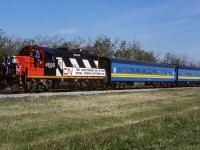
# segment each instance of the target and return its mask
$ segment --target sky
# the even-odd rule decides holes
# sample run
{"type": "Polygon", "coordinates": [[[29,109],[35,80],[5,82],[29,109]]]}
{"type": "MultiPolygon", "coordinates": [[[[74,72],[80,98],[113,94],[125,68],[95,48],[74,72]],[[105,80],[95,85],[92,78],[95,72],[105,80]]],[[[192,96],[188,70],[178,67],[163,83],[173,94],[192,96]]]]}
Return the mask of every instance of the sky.
{"type": "Polygon", "coordinates": [[[79,37],[86,39],[94,39],[101,34],[109,37],[112,39],[118,38],[122,40],[138,40],[145,51],[153,51],[162,55],[167,52],[171,52],[180,55],[186,55],[192,59],[200,61],[200,0],[0,0],[0,29],[6,32],[7,35],[12,36],[16,36],[24,38],[32,38],[38,35],[47,36],[59,35],[60,36],[67,40],[72,40],[79,37]]]}

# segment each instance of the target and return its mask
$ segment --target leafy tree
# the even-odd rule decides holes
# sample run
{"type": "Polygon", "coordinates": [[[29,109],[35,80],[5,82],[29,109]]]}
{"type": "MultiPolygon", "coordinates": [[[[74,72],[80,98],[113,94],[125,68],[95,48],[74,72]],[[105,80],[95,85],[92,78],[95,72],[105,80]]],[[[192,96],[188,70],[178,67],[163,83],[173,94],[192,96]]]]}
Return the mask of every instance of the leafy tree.
{"type": "Polygon", "coordinates": [[[19,44],[19,40],[18,39],[8,38],[5,33],[1,28],[0,30],[0,61],[2,62],[4,57],[11,55],[13,55],[17,54],[17,49],[19,44]]]}
{"type": "Polygon", "coordinates": [[[105,36],[101,36],[97,37],[97,38],[94,43],[90,50],[92,53],[99,53],[101,57],[102,56],[107,57],[112,57],[113,53],[113,51],[112,46],[113,48],[113,42],[112,44],[111,39],[105,36]]]}
{"type": "Polygon", "coordinates": [[[153,51],[149,52],[146,51],[141,48],[139,41],[134,40],[130,42],[126,41],[127,40],[122,40],[121,42],[120,40],[119,48],[114,54],[115,57],[118,58],[122,58],[136,60],[142,61],[157,62],[158,60],[158,55],[156,55],[153,51]]]}
{"type": "Polygon", "coordinates": [[[164,55],[164,56],[162,60],[161,59],[161,63],[171,64],[176,65],[187,65],[189,62],[189,58],[185,55],[179,55],[168,52],[164,55]]]}
{"type": "Polygon", "coordinates": [[[80,38],[76,38],[72,40],[68,41],[64,41],[62,45],[61,46],[62,48],[71,49],[87,49],[88,51],[87,45],[87,41],[86,40],[79,37],[80,38]]]}

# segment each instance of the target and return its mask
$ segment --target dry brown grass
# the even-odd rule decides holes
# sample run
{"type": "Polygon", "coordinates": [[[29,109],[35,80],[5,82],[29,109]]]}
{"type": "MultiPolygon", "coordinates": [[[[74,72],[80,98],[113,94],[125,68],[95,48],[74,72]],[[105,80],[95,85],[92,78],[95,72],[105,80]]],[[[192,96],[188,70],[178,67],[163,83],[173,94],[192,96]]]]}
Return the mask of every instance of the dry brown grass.
{"type": "MultiPolygon", "coordinates": [[[[88,134],[92,132],[99,132],[103,130],[108,130],[117,127],[121,127],[146,121],[150,119],[154,120],[156,118],[163,117],[163,116],[176,114],[193,110],[199,110],[200,105],[197,99],[199,95],[200,88],[187,88],[185,89],[179,89],[139,92],[116,94],[84,95],[86,96],[56,96],[43,99],[19,99],[7,101],[5,100],[0,100],[0,119],[2,120],[0,123],[0,130],[3,135],[7,137],[8,141],[4,139],[0,139],[0,144],[5,142],[9,143],[9,139],[15,143],[32,143],[31,145],[42,143],[47,143],[52,140],[69,139],[75,136],[88,134]]],[[[138,134],[138,139],[143,133],[138,134]]]]}

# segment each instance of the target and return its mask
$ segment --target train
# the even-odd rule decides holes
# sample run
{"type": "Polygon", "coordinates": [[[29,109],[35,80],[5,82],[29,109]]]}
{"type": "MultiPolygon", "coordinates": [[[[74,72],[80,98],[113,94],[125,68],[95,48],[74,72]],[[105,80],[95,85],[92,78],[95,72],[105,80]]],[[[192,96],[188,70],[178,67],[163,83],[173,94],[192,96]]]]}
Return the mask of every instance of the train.
{"type": "Polygon", "coordinates": [[[131,87],[141,87],[145,86],[166,87],[200,86],[200,68],[191,67],[167,64],[121,59],[105,57],[102,57],[98,54],[91,54],[89,51],[80,49],[68,49],[62,48],[56,49],[34,45],[28,45],[21,49],[18,55],[14,56],[9,56],[5,58],[1,65],[0,78],[0,89],[1,91],[14,93],[22,91],[29,92],[36,92],[49,91],[53,89],[87,90],[117,89],[125,89],[131,87]]]}

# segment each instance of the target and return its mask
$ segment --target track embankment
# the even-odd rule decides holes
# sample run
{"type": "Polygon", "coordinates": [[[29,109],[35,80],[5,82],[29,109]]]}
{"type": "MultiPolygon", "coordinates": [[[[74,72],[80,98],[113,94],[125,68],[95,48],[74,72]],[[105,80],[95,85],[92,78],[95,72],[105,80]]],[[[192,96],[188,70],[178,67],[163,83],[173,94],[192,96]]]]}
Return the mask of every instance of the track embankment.
{"type": "Polygon", "coordinates": [[[38,93],[29,93],[13,94],[0,94],[0,99],[15,98],[36,98],[43,97],[56,96],[60,96],[64,95],[69,96],[88,95],[102,94],[113,93],[124,93],[133,92],[137,92],[154,91],[159,89],[128,89],[126,90],[113,90],[97,91],[77,91],[73,92],[69,91],[65,92],[67,91],[61,92],[54,92],[38,93]]]}

